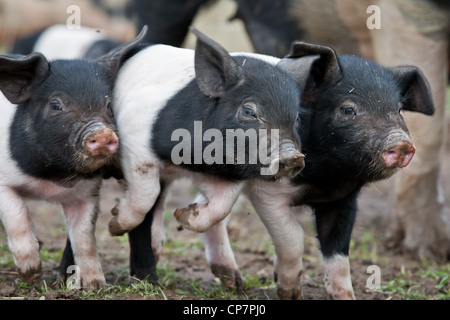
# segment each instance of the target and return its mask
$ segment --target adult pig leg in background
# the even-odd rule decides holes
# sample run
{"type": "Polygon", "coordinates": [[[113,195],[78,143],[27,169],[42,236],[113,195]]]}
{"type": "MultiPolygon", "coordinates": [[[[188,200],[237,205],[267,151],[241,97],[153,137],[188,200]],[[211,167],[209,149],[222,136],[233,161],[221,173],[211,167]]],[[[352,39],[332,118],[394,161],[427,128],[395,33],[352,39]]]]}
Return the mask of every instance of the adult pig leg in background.
{"type": "Polygon", "coordinates": [[[450,11],[433,5],[433,1],[381,1],[380,4],[383,17],[381,29],[373,32],[375,53],[377,61],[386,65],[412,64],[421,68],[430,83],[435,107],[435,116],[427,117],[417,113],[405,113],[405,118],[417,151],[412,163],[396,177],[396,200],[394,221],[387,243],[394,248],[400,246],[421,256],[442,258],[450,254],[450,220],[448,208],[444,208],[444,200],[441,183],[439,179],[444,152],[446,131],[445,116],[445,100],[447,83],[448,29],[450,11]],[[426,7],[428,12],[422,12],[426,7]]]}
{"type": "Polygon", "coordinates": [[[8,236],[8,244],[18,270],[20,279],[30,285],[41,277],[41,262],[39,252],[39,244],[33,230],[32,224],[29,217],[28,211],[23,201],[20,196],[16,194],[13,190],[3,185],[0,189],[0,218],[8,236]]]}
{"type": "Polygon", "coordinates": [[[302,299],[301,288],[301,278],[303,270],[302,262],[302,258],[304,247],[304,237],[303,230],[290,209],[291,196],[294,192],[293,188],[288,185],[288,180],[275,182],[258,182],[252,187],[250,183],[246,185],[249,197],[255,209],[268,231],[274,244],[276,257],[275,262],[275,279],[277,283],[277,292],[280,299],[302,299]]]}

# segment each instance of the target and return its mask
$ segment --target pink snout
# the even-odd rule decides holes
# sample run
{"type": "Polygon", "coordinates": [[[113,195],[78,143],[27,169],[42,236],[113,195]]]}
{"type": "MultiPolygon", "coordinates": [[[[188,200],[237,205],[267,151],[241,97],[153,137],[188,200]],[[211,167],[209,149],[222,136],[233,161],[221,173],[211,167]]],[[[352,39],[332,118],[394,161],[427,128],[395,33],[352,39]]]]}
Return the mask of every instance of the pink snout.
{"type": "Polygon", "coordinates": [[[382,154],[382,157],[386,166],[390,168],[400,167],[401,168],[405,167],[409,164],[415,153],[415,149],[414,145],[409,142],[401,142],[389,149],[382,154]]]}
{"type": "Polygon", "coordinates": [[[108,128],[104,128],[94,132],[85,139],[85,148],[91,155],[96,156],[100,155],[105,156],[114,154],[118,149],[118,138],[114,131],[108,128]]]}

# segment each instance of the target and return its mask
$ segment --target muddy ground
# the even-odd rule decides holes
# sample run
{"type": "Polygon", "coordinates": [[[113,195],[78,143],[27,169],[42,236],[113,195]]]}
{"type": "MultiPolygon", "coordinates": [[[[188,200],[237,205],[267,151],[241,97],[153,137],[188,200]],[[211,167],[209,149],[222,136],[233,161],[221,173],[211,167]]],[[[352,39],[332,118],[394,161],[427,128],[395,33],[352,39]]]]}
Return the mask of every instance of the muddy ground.
{"type": "MultiPolygon", "coordinates": [[[[167,201],[167,209],[165,214],[166,240],[159,264],[165,281],[163,294],[154,294],[151,299],[199,299],[208,298],[221,299],[230,297],[248,299],[276,299],[273,281],[273,247],[269,236],[250,204],[244,198],[240,198],[233,211],[229,224],[229,232],[238,264],[248,283],[246,292],[240,296],[234,295],[230,296],[226,290],[212,295],[200,294],[192,287],[201,288],[205,292],[218,286],[218,280],[214,278],[205,260],[199,235],[187,230],[180,231],[172,213],[175,208],[184,206],[190,202],[195,192],[187,181],[180,181],[175,184],[167,201]],[[169,281],[164,274],[170,273],[172,277],[169,281]]],[[[445,286],[437,286],[445,275],[435,278],[427,275],[427,270],[449,270],[448,265],[415,260],[407,255],[387,250],[383,245],[383,238],[390,223],[393,203],[393,179],[367,186],[360,195],[359,210],[353,233],[350,253],[353,284],[356,298],[365,300],[378,299],[433,298],[448,295],[450,281],[445,286]],[[368,277],[367,268],[371,265],[380,266],[382,290],[368,291],[366,284],[368,277]]],[[[57,291],[50,286],[55,281],[60,253],[64,247],[66,236],[64,224],[59,207],[31,200],[28,204],[45,257],[43,267],[46,290],[43,294],[32,290],[21,291],[8,249],[4,229],[0,226],[0,299],[89,299],[78,291],[57,291]]],[[[112,238],[107,231],[107,224],[110,218],[110,210],[114,205],[114,199],[121,195],[121,186],[114,180],[107,180],[102,190],[102,199],[96,234],[101,261],[109,284],[129,284],[134,281],[129,278],[128,265],[129,248],[126,237],[112,238]]],[[[323,270],[314,229],[313,215],[307,213],[297,216],[305,231],[305,248],[303,282],[303,294],[305,299],[327,299],[323,283],[323,270]]],[[[216,34],[215,39],[229,39],[220,42],[229,50],[252,51],[247,38],[242,36],[242,26],[230,24],[224,30],[213,14],[193,24],[209,35],[216,34]],[[237,43],[236,38],[229,33],[239,34],[241,42],[237,43]]],[[[120,293],[108,292],[107,296],[98,294],[91,299],[143,299],[144,295],[137,293],[120,293]]],[[[450,206],[450,171],[447,164],[443,166],[442,178],[447,205],[450,206]]],[[[232,9],[218,7],[219,16],[225,19],[232,14],[232,9]]],[[[193,39],[191,35],[185,46],[193,47],[193,39]]],[[[447,148],[446,160],[450,159],[450,144],[447,148]]]]}
{"type": "MultiPolygon", "coordinates": [[[[165,214],[166,240],[159,264],[162,273],[164,294],[152,295],[151,299],[227,299],[231,297],[247,299],[277,299],[273,282],[273,248],[270,238],[252,207],[245,198],[241,197],[233,210],[228,229],[237,261],[245,278],[252,282],[257,278],[258,284],[248,284],[246,292],[240,296],[226,290],[212,294],[200,293],[218,287],[218,279],[214,278],[206,262],[198,234],[187,230],[181,230],[172,215],[175,208],[188,204],[196,193],[187,180],[181,180],[174,184],[166,204],[167,208],[165,214]],[[169,281],[163,274],[169,272],[173,278],[169,281]]],[[[449,296],[449,283],[440,288],[436,287],[445,275],[435,279],[425,273],[435,270],[449,270],[448,265],[414,260],[410,256],[387,250],[383,245],[383,238],[390,222],[393,202],[393,179],[368,185],[360,195],[359,210],[352,237],[351,260],[352,279],[356,298],[365,300],[380,299],[432,299],[438,297],[449,296]],[[370,275],[367,271],[369,265],[380,266],[382,290],[367,290],[366,283],[370,275]]],[[[0,247],[2,251],[0,258],[0,299],[38,299],[44,296],[48,299],[89,299],[78,291],[59,291],[50,287],[55,282],[60,254],[65,244],[66,233],[59,207],[36,201],[27,202],[39,237],[42,242],[44,278],[48,287],[44,294],[29,290],[25,293],[19,289],[16,273],[6,246],[6,238],[3,228],[0,229],[0,247]]],[[[134,280],[129,278],[128,265],[129,250],[126,236],[113,238],[108,233],[107,224],[111,216],[109,212],[114,205],[114,199],[122,194],[121,186],[114,180],[106,180],[101,192],[102,200],[96,234],[101,261],[109,284],[129,285],[134,280]]],[[[296,215],[305,231],[305,246],[303,284],[304,299],[327,299],[323,283],[323,271],[311,214],[304,213],[296,215]]],[[[115,294],[108,292],[107,299],[143,299],[144,295],[135,292],[115,294]]],[[[444,166],[442,177],[448,205],[450,198],[450,170],[444,166]]],[[[96,295],[90,299],[103,299],[105,295],[96,295]]],[[[447,159],[450,159],[450,142],[447,149],[447,159]]]]}

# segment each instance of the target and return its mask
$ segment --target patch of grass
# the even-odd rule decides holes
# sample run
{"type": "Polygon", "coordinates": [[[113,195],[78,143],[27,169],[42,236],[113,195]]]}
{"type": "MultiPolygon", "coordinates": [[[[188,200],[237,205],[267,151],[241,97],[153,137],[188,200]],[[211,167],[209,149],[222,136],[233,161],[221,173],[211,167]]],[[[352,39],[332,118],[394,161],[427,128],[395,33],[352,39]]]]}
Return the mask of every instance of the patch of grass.
{"type": "Polygon", "coordinates": [[[422,260],[418,268],[414,268],[414,270],[407,270],[403,265],[401,269],[402,278],[397,277],[389,280],[386,285],[381,286],[382,291],[391,298],[395,297],[407,300],[450,300],[450,265],[439,265],[422,260]],[[437,290],[430,293],[424,287],[424,283],[434,283],[434,288],[437,290]]]}
{"type": "Polygon", "coordinates": [[[411,280],[407,280],[400,278],[396,278],[389,281],[387,285],[382,285],[381,290],[386,294],[391,296],[398,295],[405,299],[410,300],[423,300],[427,298],[419,292],[420,284],[414,284],[411,280]]]}
{"type": "Polygon", "coordinates": [[[203,249],[203,244],[200,239],[201,238],[198,238],[194,241],[190,241],[188,242],[180,240],[176,238],[167,238],[164,243],[164,251],[165,249],[168,255],[185,256],[189,254],[189,250],[196,249],[203,249]]]}
{"type": "Polygon", "coordinates": [[[386,258],[379,256],[380,248],[382,245],[382,240],[380,235],[376,234],[373,229],[369,229],[362,235],[360,239],[352,239],[350,243],[350,260],[364,260],[369,261],[372,263],[382,263],[386,258]]]}
{"type": "Polygon", "coordinates": [[[61,250],[53,250],[46,247],[42,247],[40,251],[40,255],[41,261],[60,261],[62,257],[63,253],[63,251],[61,250]]]}

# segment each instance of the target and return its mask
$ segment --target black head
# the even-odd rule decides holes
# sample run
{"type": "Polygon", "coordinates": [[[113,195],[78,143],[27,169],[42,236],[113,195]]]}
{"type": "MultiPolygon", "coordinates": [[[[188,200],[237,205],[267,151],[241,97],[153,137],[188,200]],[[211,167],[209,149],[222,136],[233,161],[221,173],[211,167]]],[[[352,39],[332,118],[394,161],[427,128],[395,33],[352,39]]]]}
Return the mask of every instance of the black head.
{"type": "MultiPolygon", "coordinates": [[[[194,170],[205,171],[234,178],[273,178],[276,174],[286,175],[303,166],[303,157],[300,153],[300,140],[298,136],[300,93],[295,81],[286,73],[275,66],[256,58],[241,56],[232,56],[216,42],[194,29],[192,30],[197,36],[197,43],[195,51],[195,70],[196,80],[191,83],[168,103],[168,108],[161,113],[159,123],[170,123],[175,128],[185,128],[190,132],[194,131],[194,121],[201,121],[203,133],[210,129],[217,133],[216,137],[222,141],[220,155],[216,152],[211,156],[209,141],[216,141],[212,138],[202,144],[202,148],[191,153],[192,160],[189,169],[194,170]],[[267,161],[263,159],[258,151],[262,138],[267,145],[263,147],[267,161]],[[261,174],[261,167],[274,167],[273,173],[261,174]],[[195,159],[204,159],[205,151],[214,161],[195,161],[195,159]],[[277,131],[279,139],[272,142],[272,132],[274,137],[277,131]],[[234,148],[230,147],[227,141],[234,141],[234,148]],[[258,157],[254,162],[250,152],[258,157]],[[169,111],[172,116],[164,118],[169,111]],[[268,139],[263,133],[270,135],[268,139]],[[233,138],[236,133],[239,137],[233,138]],[[284,143],[285,148],[280,147],[284,143]]],[[[154,141],[154,144],[161,144],[161,141],[154,141]]],[[[166,151],[174,149],[167,146],[166,151]]]]}
{"type": "Polygon", "coordinates": [[[427,80],[418,68],[411,66],[388,68],[367,60],[353,56],[337,57],[334,51],[328,47],[299,42],[295,42],[288,57],[279,66],[289,71],[302,83],[303,89],[302,102],[311,112],[308,132],[303,135],[305,152],[313,167],[327,161],[332,169],[348,177],[356,177],[364,181],[370,181],[385,178],[393,174],[398,168],[406,166],[412,158],[415,150],[402,116],[403,111],[412,111],[430,115],[434,112],[430,88],[427,80]],[[300,74],[295,70],[305,70],[305,62],[307,60],[308,72],[300,74]]]}
{"type": "Polygon", "coordinates": [[[95,61],[79,60],[56,60],[49,62],[41,53],[34,53],[27,56],[0,56],[0,89],[10,102],[18,105],[11,128],[10,146],[12,154],[24,171],[32,175],[53,180],[74,178],[78,174],[87,174],[92,173],[108,161],[117,148],[117,138],[110,105],[114,79],[124,56],[138,44],[143,33],[137,39],[113,50],[95,61]]]}

